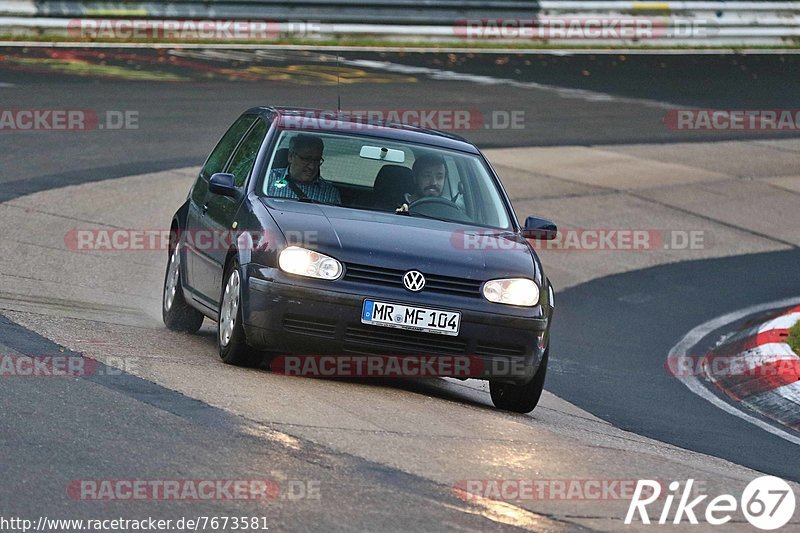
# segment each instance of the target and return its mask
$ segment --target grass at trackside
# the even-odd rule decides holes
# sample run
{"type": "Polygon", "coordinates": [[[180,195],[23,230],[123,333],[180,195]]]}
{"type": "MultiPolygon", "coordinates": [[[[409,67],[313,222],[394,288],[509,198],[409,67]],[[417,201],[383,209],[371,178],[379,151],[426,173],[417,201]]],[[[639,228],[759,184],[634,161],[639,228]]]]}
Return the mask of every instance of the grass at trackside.
{"type": "Polygon", "coordinates": [[[795,353],[800,357],[800,320],[789,329],[789,335],[787,339],[787,342],[795,353]]]}
{"type": "Polygon", "coordinates": [[[604,49],[639,50],[696,50],[700,49],[717,50],[746,49],[750,50],[767,49],[784,49],[788,50],[800,48],[800,43],[770,46],[766,45],[742,46],[721,45],[715,46],[702,45],[694,46],[683,46],[607,45],[572,45],[520,42],[510,41],[505,42],[471,41],[402,41],[371,39],[292,39],[270,40],[184,40],[134,39],[95,39],[48,35],[0,35],[0,40],[48,43],[92,43],[105,44],[114,43],[127,44],[131,43],[146,44],[190,44],[261,45],[278,46],[341,47],[411,48],[447,49],[504,50],[526,50],[571,49],[578,50],[587,49],[591,50],[604,49]]]}

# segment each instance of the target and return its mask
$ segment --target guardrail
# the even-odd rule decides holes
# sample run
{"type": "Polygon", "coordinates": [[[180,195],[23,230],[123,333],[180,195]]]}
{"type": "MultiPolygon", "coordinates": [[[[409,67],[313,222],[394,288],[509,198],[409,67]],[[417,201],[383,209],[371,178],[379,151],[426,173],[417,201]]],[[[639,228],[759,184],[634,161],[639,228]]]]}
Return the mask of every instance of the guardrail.
{"type": "Polygon", "coordinates": [[[0,0],[0,34],[24,34],[75,35],[75,28],[84,20],[129,20],[149,28],[195,20],[237,20],[252,24],[269,22],[271,37],[321,39],[375,38],[396,41],[433,41],[481,44],[485,42],[515,44],[647,46],[702,45],[737,46],[770,45],[796,45],[800,39],[800,2],[747,1],[743,2],[701,1],[657,2],[573,0],[421,0],[295,0],[290,3],[277,0],[172,0],[168,3],[148,2],[100,2],[68,0],[0,0]]]}
{"type": "MultiPolygon", "coordinates": [[[[156,18],[210,17],[246,19],[267,19],[279,22],[302,20],[312,20],[324,23],[363,23],[395,25],[452,25],[454,21],[464,18],[502,18],[534,16],[538,3],[531,0],[398,0],[394,1],[340,0],[244,0],[171,0],[167,2],[144,1],[140,2],[103,2],[71,0],[40,0],[35,3],[37,15],[63,18],[97,16],[130,16],[156,18]]],[[[9,0],[1,0],[0,5],[0,15],[4,12],[2,6],[9,0]]]]}

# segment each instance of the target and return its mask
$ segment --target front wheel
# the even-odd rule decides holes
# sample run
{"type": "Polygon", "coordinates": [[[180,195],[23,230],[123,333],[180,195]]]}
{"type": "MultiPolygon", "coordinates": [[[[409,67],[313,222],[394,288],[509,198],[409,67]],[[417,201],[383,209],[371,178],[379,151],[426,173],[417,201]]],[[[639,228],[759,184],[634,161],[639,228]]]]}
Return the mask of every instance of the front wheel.
{"type": "Polygon", "coordinates": [[[191,333],[196,333],[200,328],[204,319],[204,315],[189,305],[184,298],[180,273],[181,269],[179,246],[176,245],[170,254],[165,275],[162,302],[162,319],[169,330],[191,333]]]}
{"type": "Polygon", "coordinates": [[[234,258],[228,262],[225,271],[225,279],[219,311],[219,317],[217,331],[217,341],[220,358],[227,364],[249,367],[258,365],[261,357],[247,344],[242,323],[241,296],[241,278],[238,261],[234,258]]]}
{"type": "Polygon", "coordinates": [[[549,346],[545,352],[535,375],[527,384],[519,385],[490,381],[490,392],[493,403],[498,409],[521,413],[527,413],[532,411],[537,405],[540,399],[543,390],[549,356],[549,346]]]}

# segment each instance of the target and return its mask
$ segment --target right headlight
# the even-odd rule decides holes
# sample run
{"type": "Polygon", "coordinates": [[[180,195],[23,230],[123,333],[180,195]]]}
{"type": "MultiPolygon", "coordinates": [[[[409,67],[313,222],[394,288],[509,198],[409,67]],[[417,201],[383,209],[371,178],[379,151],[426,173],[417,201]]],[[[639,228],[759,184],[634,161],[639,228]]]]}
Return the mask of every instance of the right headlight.
{"type": "Polygon", "coordinates": [[[337,280],[344,272],[341,264],[338,260],[315,251],[302,248],[295,246],[290,246],[281,251],[279,257],[279,266],[285,272],[297,275],[328,280],[337,280]]]}
{"type": "Polygon", "coordinates": [[[485,298],[492,302],[510,305],[523,306],[535,306],[539,301],[540,292],[539,288],[535,282],[526,278],[510,278],[508,279],[502,279],[492,280],[485,283],[482,291],[485,298]]]}

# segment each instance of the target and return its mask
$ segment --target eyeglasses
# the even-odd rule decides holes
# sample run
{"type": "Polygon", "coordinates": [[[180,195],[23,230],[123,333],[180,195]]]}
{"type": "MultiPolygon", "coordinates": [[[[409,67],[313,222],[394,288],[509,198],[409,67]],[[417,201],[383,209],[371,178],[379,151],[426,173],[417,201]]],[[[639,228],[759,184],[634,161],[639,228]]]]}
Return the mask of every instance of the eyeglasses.
{"type": "Polygon", "coordinates": [[[301,160],[305,165],[312,164],[318,166],[324,163],[324,158],[320,157],[321,158],[304,157],[293,151],[294,156],[301,160]]]}

